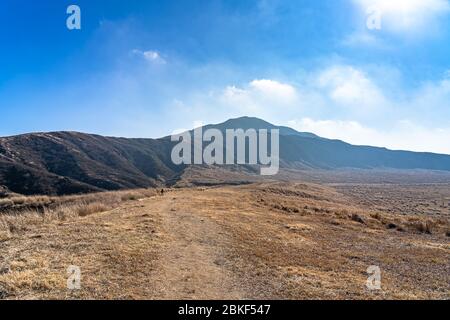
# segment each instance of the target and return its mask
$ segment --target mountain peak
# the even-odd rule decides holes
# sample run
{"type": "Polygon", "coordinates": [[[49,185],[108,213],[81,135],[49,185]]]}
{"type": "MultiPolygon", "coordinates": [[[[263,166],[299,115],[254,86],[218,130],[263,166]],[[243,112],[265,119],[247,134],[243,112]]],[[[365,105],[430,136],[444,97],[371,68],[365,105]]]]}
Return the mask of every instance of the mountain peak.
{"type": "Polygon", "coordinates": [[[259,118],[253,117],[243,116],[245,117],[234,118],[227,120],[221,124],[225,125],[231,129],[234,128],[249,129],[251,128],[256,129],[271,129],[276,128],[276,126],[266,121],[259,118]]]}
{"type": "Polygon", "coordinates": [[[220,130],[233,129],[241,129],[245,130],[252,129],[258,130],[265,129],[269,130],[274,129],[280,130],[280,135],[290,135],[299,136],[307,138],[321,138],[316,135],[312,133],[304,132],[299,132],[291,128],[284,126],[278,126],[256,117],[243,116],[241,117],[230,119],[222,123],[214,125],[209,125],[205,126],[205,129],[211,128],[215,128],[220,130]]]}

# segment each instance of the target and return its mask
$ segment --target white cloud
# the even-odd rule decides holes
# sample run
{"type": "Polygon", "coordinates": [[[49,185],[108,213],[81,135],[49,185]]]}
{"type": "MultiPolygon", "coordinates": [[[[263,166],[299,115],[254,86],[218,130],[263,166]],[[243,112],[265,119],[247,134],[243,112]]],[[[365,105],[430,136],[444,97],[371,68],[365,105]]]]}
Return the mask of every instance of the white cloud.
{"type": "Polygon", "coordinates": [[[383,87],[378,86],[374,78],[362,70],[351,66],[337,65],[315,73],[311,76],[315,85],[307,90],[311,94],[321,95],[329,102],[327,110],[320,114],[312,117],[318,119],[352,119],[352,121],[342,120],[312,120],[307,112],[302,119],[289,123],[299,129],[305,131],[311,131],[324,137],[344,140],[353,144],[371,145],[396,149],[437,152],[450,154],[450,110],[449,106],[450,96],[450,79],[446,73],[442,80],[425,83],[414,91],[406,92],[402,89],[401,84],[396,84],[397,88],[391,88],[396,79],[396,72],[383,71],[377,76],[382,77],[384,83],[383,87]],[[389,95],[387,90],[393,90],[394,95],[389,95]],[[338,110],[347,110],[347,113],[339,113],[338,110]],[[406,118],[411,120],[402,120],[406,118]]]}
{"type": "Polygon", "coordinates": [[[283,107],[291,107],[298,103],[298,96],[296,88],[291,85],[273,80],[265,79],[257,79],[252,81],[243,88],[239,88],[235,86],[230,86],[226,87],[221,96],[221,101],[226,104],[234,105],[254,111],[259,109],[263,109],[283,107]]]}
{"type": "Polygon", "coordinates": [[[194,117],[203,116],[203,123],[218,122],[228,118],[247,115],[259,117],[274,123],[290,125],[302,131],[311,131],[324,137],[339,139],[356,144],[371,145],[396,149],[450,153],[450,110],[448,103],[450,99],[450,80],[447,76],[439,80],[423,84],[414,90],[404,90],[401,83],[401,75],[394,69],[377,66],[362,68],[349,65],[333,65],[303,75],[301,79],[296,79],[295,85],[270,79],[256,79],[240,86],[231,85],[220,89],[192,93],[172,106],[177,108],[177,113],[184,121],[192,121],[194,117]],[[301,119],[296,121],[288,122],[292,119],[301,119]]]}
{"type": "Polygon", "coordinates": [[[352,111],[359,113],[368,113],[376,110],[380,111],[389,105],[388,101],[381,90],[366,73],[361,70],[351,66],[341,65],[337,65],[328,68],[314,75],[316,88],[314,88],[330,99],[333,105],[346,109],[352,109],[352,111]]]}
{"type": "Polygon", "coordinates": [[[366,14],[368,8],[372,7],[377,8],[382,11],[382,29],[397,33],[408,33],[413,35],[420,31],[425,33],[430,31],[430,27],[434,25],[440,17],[449,13],[450,11],[450,4],[448,0],[352,0],[355,4],[359,6],[362,11],[366,14]]]}
{"type": "Polygon", "coordinates": [[[157,51],[150,50],[148,51],[144,51],[137,49],[132,50],[132,52],[133,54],[143,58],[147,61],[152,63],[155,64],[165,64],[167,63],[165,59],[161,57],[160,53],[157,51]]]}
{"type": "Polygon", "coordinates": [[[171,121],[188,124],[195,120],[201,119],[205,123],[218,123],[226,119],[244,116],[252,116],[264,119],[275,121],[278,115],[286,115],[288,119],[292,119],[300,109],[300,101],[297,88],[290,84],[272,79],[258,78],[239,86],[233,85],[229,85],[222,88],[206,88],[202,91],[190,91],[185,97],[177,97],[169,103],[165,109],[167,114],[171,117],[171,121]]]}
{"type": "Polygon", "coordinates": [[[426,128],[410,121],[404,120],[398,121],[395,126],[388,130],[383,130],[366,126],[356,121],[324,120],[315,120],[308,118],[301,118],[303,119],[288,121],[290,126],[300,131],[311,132],[323,137],[333,139],[339,139],[357,145],[366,145],[384,147],[396,150],[427,151],[450,154],[450,128],[426,128]]]}
{"type": "Polygon", "coordinates": [[[284,103],[282,104],[288,104],[296,101],[297,98],[296,89],[292,86],[288,84],[282,83],[272,80],[264,79],[259,80],[253,80],[250,84],[250,88],[266,97],[271,99],[275,99],[284,103]]]}
{"type": "Polygon", "coordinates": [[[235,86],[227,86],[220,97],[220,101],[225,105],[236,107],[244,109],[248,111],[257,111],[262,106],[259,106],[252,92],[242,89],[238,88],[235,86]]]}

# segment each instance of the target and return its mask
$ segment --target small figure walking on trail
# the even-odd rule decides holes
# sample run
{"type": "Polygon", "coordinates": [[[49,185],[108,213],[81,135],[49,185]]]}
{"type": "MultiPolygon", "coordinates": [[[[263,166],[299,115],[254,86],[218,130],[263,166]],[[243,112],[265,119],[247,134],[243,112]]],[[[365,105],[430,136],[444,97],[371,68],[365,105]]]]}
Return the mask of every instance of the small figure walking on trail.
{"type": "Polygon", "coordinates": [[[162,197],[163,195],[164,197],[164,189],[161,189],[160,193],[162,197]]]}

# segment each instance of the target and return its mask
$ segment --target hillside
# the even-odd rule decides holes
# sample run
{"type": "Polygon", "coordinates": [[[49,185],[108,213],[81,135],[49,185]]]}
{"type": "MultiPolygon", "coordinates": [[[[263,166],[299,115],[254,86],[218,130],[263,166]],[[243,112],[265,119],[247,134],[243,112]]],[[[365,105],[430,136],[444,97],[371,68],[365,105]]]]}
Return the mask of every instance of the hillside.
{"type": "Polygon", "coordinates": [[[73,132],[55,132],[30,134],[4,138],[0,138],[0,184],[17,193],[26,194],[64,194],[106,190],[114,190],[157,186],[182,168],[173,166],[170,160],[171,143],[164,140],[112,138],[73,132]]]}
{"type": "MultiPolygon", "coordinates": [[[[53,132],[51,133],[36,133],[0,138],[0,185],[3,190],[23,194],[54,194],[58,195],[91,192],[96,191],[151,187],[174,184],[183,174],[187,166],[175,166],[170,157],[173,144],[168,137],[157,139],[134,139],[109,137],[73,132],[53,132]]],[[[280,162],[283,169],[340,169],[344,168],[373,169],[387,168],[398,169],[417,169],[450,171],[450,156],[430,153],[419,153],[403,151],[392,151],[387,149],[364,146],[355,146],[341,141],[325,139],[310,133],[302,133],[286,127],[279,127],[259,119],[246,117],[229,120],[221,124],[205,126],[205,129],[216,128],[222,131],[226,129],[276,129],[280,129],[280,162]]],[[[224,167],[235,171],[231,176],[251,176],[255,171],[247,167],[237,170],[233,168],[224,167]]]]}

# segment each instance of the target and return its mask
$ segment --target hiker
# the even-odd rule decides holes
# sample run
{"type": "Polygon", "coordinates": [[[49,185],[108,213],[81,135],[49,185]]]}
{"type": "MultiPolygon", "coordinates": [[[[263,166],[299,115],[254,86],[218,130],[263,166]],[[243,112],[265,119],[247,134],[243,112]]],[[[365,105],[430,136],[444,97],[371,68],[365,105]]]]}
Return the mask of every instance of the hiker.
{"type": "Polygon", "coordinates": [[[162,197],[164,194],[164,189],[160,189],[162,190],[160,192],[162,197]]]}

